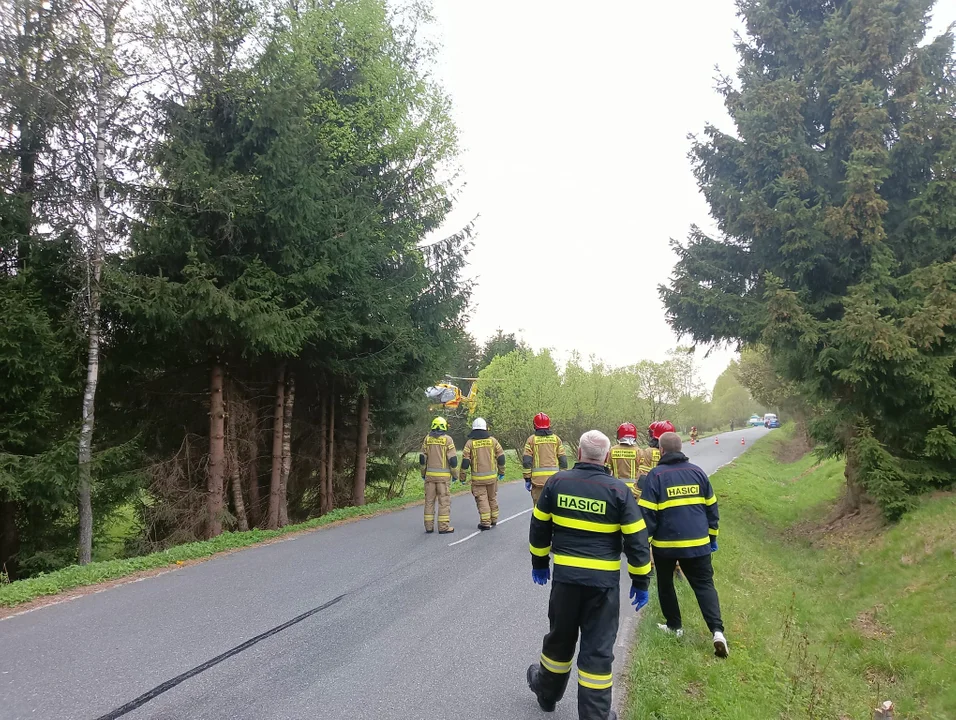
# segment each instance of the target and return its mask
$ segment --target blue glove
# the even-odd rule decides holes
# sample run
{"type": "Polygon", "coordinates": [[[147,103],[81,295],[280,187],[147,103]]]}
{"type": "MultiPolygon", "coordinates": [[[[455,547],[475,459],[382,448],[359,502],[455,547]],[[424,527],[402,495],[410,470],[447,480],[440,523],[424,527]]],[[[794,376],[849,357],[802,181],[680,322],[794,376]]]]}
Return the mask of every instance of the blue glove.
{"type": "Polygon", "coordinates": [[[504,473],[499,473],[497,477],[497,480],[500,481],[504,481],[505,477],[504,473]]]}
{"type": "Polygon", "coordinates": [[[525,479],[525,484],[526,490],[530,492],[532,488],[532,483],[530,479],[525,479]]]}
{"type": "Polygon", "coordinates": [[[550,578],[550,568],[545,568],[541,569],[532,569],[532,579],[534,583],[543,586],[547,584],[550,578]]]}
{"type": "Polygon", "coordinates": [[[634,607],[637,612],[649,603],[649,592],[646,590],[641,590],[632,586],[630,592],[631,603],[634,607]]]}
{"type": "Polygon", "coordinates": [[[710,544],[710,548],[712,552],[717,552],[718,548],[718,543],[716,539],[712,537],[710,544]]]}

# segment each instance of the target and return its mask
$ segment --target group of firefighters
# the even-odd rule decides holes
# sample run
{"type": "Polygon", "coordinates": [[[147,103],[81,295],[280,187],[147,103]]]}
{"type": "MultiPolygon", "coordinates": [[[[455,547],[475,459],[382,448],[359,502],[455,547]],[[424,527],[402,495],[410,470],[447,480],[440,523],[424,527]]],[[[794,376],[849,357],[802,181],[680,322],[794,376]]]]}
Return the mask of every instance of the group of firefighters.
{"type": "MultiPolygon", "coordinates": [[[[648,426],[647,448],[639,447],[637,428],[631,422],[619,425],[616,445],[596,429],[581,435],[575,466],[570,470],[566,450],[546,414],[540,413],[533,418],[534,431],[525,444],[522,456],[523,478],[534,503],[529,533],[533,583],[546,586],[554,573],[548,613],[550,630],[544,639],[539,662],[529,666],[525,677],[542,710],[553,711],[566,690],[578,641],[578,709],[580,720],[617,720],[611,705],[613,649],[618,629],[622,551],[626,557],[632,606],[638,611],[648,603],[652,570],[656,564],[658,597],[665,621],[658,628],[679,638],[684,633],[674,584],[680,562],[710,631],[717,657],[729,655],[713,578],[712,553],[717,551],[718,519],[717,500],[707,474],[683,455],[680,437],[670,421],[655,421],[648,426]]],[[[424,440],[419,459],[426,497],[424,519],[426,533],[435,532],[435,502],[438,502],[438,533],[454,533],[450,520],[450,482],[470,473],[479,519],[478,530],[489,530],[498,523],[497,483],[504,479],[505,454],[500,442],[490,435],[485,419],[475,418],[462,454],[461,467],[445,418],[437,417],[424,440]]]]}
{"type": "MultiPolygon", "coordinates": [[[[453,534],[454,528],[450,523],[451,494],[450,485],[453,479],[465,482],[466,474],[470,473],[472,495],[475,499],[479,516],[478,530],[490,530],[498,523],[497,484],[503,480],[506,460],[502,444],[489,433],[486,420],[480,417],[475,419],[463,449],[460,467],[454,440],[448,433],[447,419],[437,416],[432,422],[430,431],[424,439],[419,457],[421,476],[425,483],[425,501],[424,522],[426,534],[435,531],[435,504],[438,504],[437,524],[439,534],[453,534]]],[[[642,448],[637,444],[638,434],[636,426],[628,421],[620,425],[617,432],[618,443],[612,447],[606,466],[611,475],[625,482],[638,501],[642,487],[641,481],[660,460],[659,438],[666,432],[676,432],[670,421],[655,421],[648,426],[648,447],[642,448]]],[[[539,412],[533,419],[533,433],[526,441],[522,456],[522,468],[526,488],[531,494],[533,505],[537,502],[549,477],[568,468],[567,452],[561,438],[552,430],[550,416],[539,412]]]]}

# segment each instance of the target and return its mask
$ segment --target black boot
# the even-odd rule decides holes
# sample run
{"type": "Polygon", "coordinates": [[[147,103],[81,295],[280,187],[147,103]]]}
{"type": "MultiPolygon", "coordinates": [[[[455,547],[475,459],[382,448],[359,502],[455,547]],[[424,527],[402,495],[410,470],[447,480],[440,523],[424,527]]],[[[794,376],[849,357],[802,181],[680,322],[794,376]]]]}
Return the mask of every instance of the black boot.
{"type": "Polygon", "coordinates": [[[543,700],[539,691],[537,682],[540,666],[537,664],[531,664],[528,669],[526,676],[528,685],[531,690],[536,696],[540,708],[546,712],[554,712],[556,707],[556,702],[543,700]]]}

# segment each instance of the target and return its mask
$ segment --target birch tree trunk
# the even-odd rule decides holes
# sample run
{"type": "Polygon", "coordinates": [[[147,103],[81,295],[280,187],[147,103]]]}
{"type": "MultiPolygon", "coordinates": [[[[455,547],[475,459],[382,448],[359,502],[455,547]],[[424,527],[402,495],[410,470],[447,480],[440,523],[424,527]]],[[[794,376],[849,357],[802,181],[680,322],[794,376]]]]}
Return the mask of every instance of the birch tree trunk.
{"type": "Polygon", "coordinates": [[[261,504],[259,486],[259,452],[258,443],[259,437],[258,426],[258,403],[254,401],[252,419],[245,445],[246,458],[247,489],[249,500],[249,519],[253,527],[258,527],[261,521],[261,504]]]}
{"type": "Polygon", "coordinates": [[[19,550],[19,538],[16,523],[17,506],[15,501],[6,498],[5,493],[0,493],[0,571],[7,573],[7,579],[11,581],[18,579],[17,564],[15,558],[19,550]]]}
{"type": "Polygon", "coordinates": [[[360,506],[365,504],[367,461],[370,401],[367,391],[360,397],[358,405],[356,455],[352,499],[353,505],[360,506]]]}
{"type": "Polygon", "coordinates": [[[293,372],[289,372],[286,383],[283,422],[282,460],[281,465],[279,515],[279,523],[280,527],[288,525],[288,504],[287,495],[288,483],[291,467],[291,433],[293,408],[295,393],[295,380],[293,372]]]}
{"type": "Polygon", "coordinates": [[[106,135],[108,127],[107,108],[113,71],[113,37],[115,13],[113,0],[106,0],[102,15],[103,27],[103,44],[100,56],[96,101],[95,182],[93,246],[88,278],[89,323],[88,328],[88,360],[86,381],[82,404],[82,419],[78,447],[78,507],[79,523],[78,564],[85,565],[91,561],[93,519],[91,495],[92,477],[92,447],[95,418],[95,399],[99,372],[100,350],[100,335],[101,279],[105,250],[106,219],[106,135]]]}
{"type": "Polygon", "coordinates": [[[207,474],[207,538],[217,537],[222,531],[222,515],[224,496],[225,456],[225,443],[224,424],[225,416],[223,398],[223,369],[219,363],[214,363],[211,373],[210,396],[209,464],[207,474]]]}
{"type": "Polygon", "coordinates": [[[276,383],[275,405],[273,417],[273,434],[270,491],[267,525],[267,529],[277,529],[279,525],[280,514],[281,482],[281,468],[283,437],[283,425],[285,409],[284,395],[285,385],[285,363],[281,363],[279,367],[276,383]]]}
{"type": "Polygon", "coordinates": [[[334,509],[335,505],[334,488],[334,452],[335,430],[335,407],[334,382],[330,385],[329,404],[328,445],[326,479],[330,513],[334,509]]]}
{"type": "Polygon", "coordinates": [[[249,527],[242,490],[238,443],[238,435],[236,425],[236,420],[239,401],[236,393],[234,384],[230,382],[228,401],[226,407],[226,444],[233,503],[239,531],[243,532],[247,531],[249,527]]]}
{"type": "Polygon", "coordinates": [[[320,513],[325,514],[329,512],[329,496],[327,482],[328,460],[328,392],[323,388],[320,400],[319,445],[319,475],[320,497],[320,513]]]}

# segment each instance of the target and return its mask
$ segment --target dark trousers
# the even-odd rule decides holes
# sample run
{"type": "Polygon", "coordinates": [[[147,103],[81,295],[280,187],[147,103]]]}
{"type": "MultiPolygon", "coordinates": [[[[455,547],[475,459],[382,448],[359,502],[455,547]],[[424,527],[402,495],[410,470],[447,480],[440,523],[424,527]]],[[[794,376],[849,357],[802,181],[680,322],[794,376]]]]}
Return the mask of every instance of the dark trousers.
{"type": "Polygon", "coordinates": [[[572,662],[580,631],[580,648],[577,661],[579,674],[578,701],[578,713],[580,720],[607,720],[611,708],[613,648],[618,629],[620,605],[619,587],[601,588],[556,582],[552,584],[549,608],[550,632],[545,636],[542,649],[541,666],[537,685],[543,698],[552,702],[560,700],[567,686],[572,662]]]}
{"type": "Polygon", "coordinates": [[[656,571],[659,602],[668,627],[676,630],[682,627],[681,613],[674,584],[674,571],[678,561],[682,571],[695,594],[703,617],[711,632],[723,631],[718,595],[714,585],[711,553],[703,556],[691,558],[666,558],[654,557],[656,571]]]}

